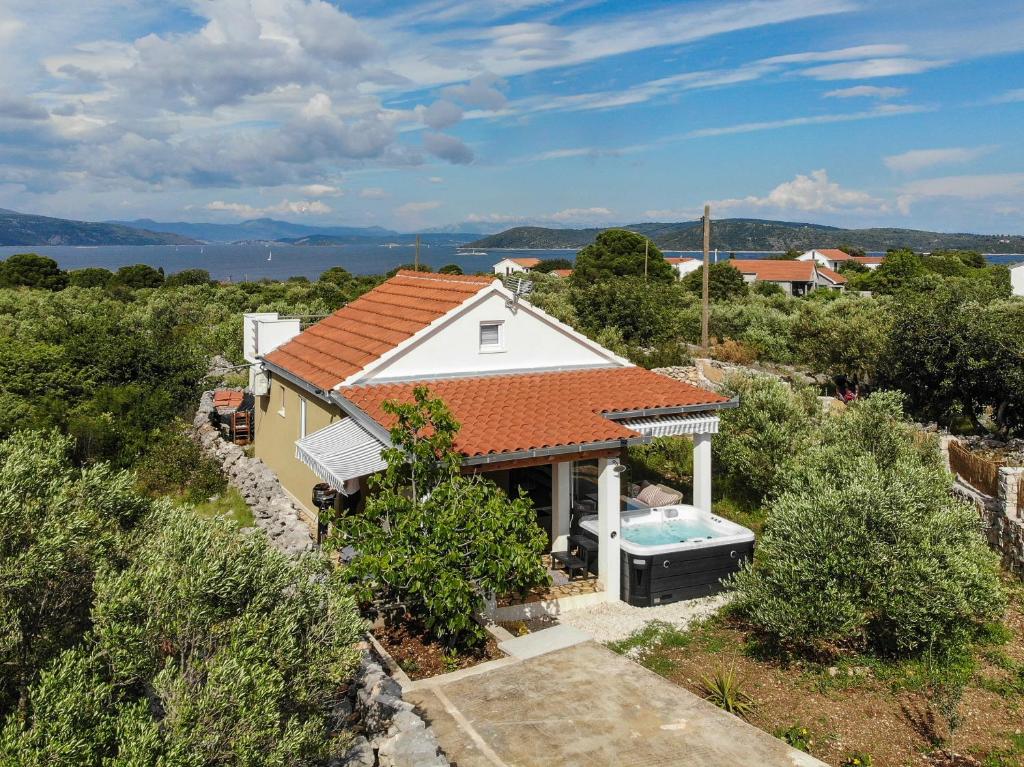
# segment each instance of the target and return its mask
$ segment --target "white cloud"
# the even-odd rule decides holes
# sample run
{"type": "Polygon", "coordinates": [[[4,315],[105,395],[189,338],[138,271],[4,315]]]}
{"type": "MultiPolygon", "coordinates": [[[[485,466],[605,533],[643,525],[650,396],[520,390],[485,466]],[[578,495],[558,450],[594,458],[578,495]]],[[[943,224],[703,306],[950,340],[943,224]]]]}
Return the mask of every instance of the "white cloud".
{"type": "Polygon", "coordinates": [[[300,190],[303,194],[314,197],[335,196],[342,196],[345,194],[344,190],[336,186],[324,184],[311,184],[300,187],[300,190]]]}
{"type": "Polygon", "coordinates": [[[827,51],[815,51],[781,55],[762,60],[766,63],[809,63],[847,61],[900,55],[907,51],[907,46],[902,44],[877,44],[873,45],[865,45],[827,51]]]}
{"type": "Polygon", "coordinates": [[[1007,91],[1000,95],[992,99],[992,103],[1009,103],[1024,102],[1024,88],[1020,88],[1007,91]]]}
{"type": "Polygon", "coordinates": [[[438,130],[446,128],[459,122],[463,116],[463,110],[453,102],[443,99],[439,99],[421,110],[423,122],[431,128],[438,130]]]}
{"type": "Polygon", "coordinates": [[[385,190],[379,187],[365,187],[359,193],[359,197],[366,199],[382,199],[388,196],[385,190]]]}
{"type": "Polygon", "coordinates": [[[402,205],[395,209],[395,213],[402,217],[414,216],[429,211],[434,210],[440,207],[442,203],[433,199],[432,201],[419,201],[409,202],[402,205]]]}
{"type": "Polygon", "coordinates": [[[286,199],[277,204],[264,207],[258,207],[243,203],[228,202],[220,200],[213,201],[205,205],[205,209],[210,211],[231,213],[239,217],[250,218],[265,216],[272,214],[311,215],[320,215],[332,212],[331,208],[319,200],[308,200],[290,201],[286,199]]]}
{"type": "Polygon", "coordinates": [[[771,209],[781,211],[792,211],[824,213],[859,211],[884,211],[887,207],[884,201],[875,198],[866,192],[844,188],[829,179],[826,170],[818,169],[807,175],[799,174],[792,180],[780,184],[763,197],[752,196],[719,200],[711,203],[713,211],[739,209],[752,210],[771,209]]]}
{"type": "Polygon", "coordinates": [[[551,214],[547,218],[553,221],[560,222],[572,222],[605,220],[612,216],[613,212],[609,209],[604,207],[591,207],[589,208],[569,208],[561,210],[551,214]]]}
{"type": "Polygon", "coordinates": [[[502,79],[491,73],[482,73],[473,77],[465,84],[447,87],[441,93],[448,98],[459,101],[466,105],[486,110],[496,110],[502,108],[506,102],[506,97],[500,90],[505,84],[502,79]]]}
{"type": "Polygon", "coordinates": [[[914,106],[881,105],[872,110],[853,113],[806,116],[759,122],[742,123],[734,125],[693,130],[683,136],[686,138],[695,138],[725,135],[807,125],[835,123],[896,116],[927,111],[924,107],[914,106]]]}
{"type": "Polygon", "coordinates": [[[447,134],[432,132],[426,132],[423,138],[423,146],[431,154],[454,164],[470,164],[474,158],[473,151],[458,138],[447,134]]]}
{"type": "Polygon", "coordinates": [[[868,60],[827,64],[802,70],[801,74],[820,80],[862,79],[917,74],[949,65],[951,62],[947,60],[931,60],[907,58],[877,58],[868,60]]]}
{"type": "Polygon", "coordinates": [[[444,182],[443,178],[439,176],[432,176],[427,178],[428,182],[435,184],[440,184],[444,182]]]}
{"type": "Polygon", "coordinates": [[[932,198],[943,198],[967,200],[975,200],[1004,198],[1008,202],[1018,202],[1024,193],[1024,173],[1006,173],[1000,174],[959,175],[917,180],[908,183],[901,187],[897,201],[900,211],[905,214],[909,213],[912,205],[917,201],[932,198]]]}
{"type": "Polygon", "coordinates": [[[908,90],[907,88],[888,86],[879,86],[862,85],[828,91],[823,96],[827,98],[876,98],[885,100],[902,96],[907,94],[908,90]]]}
{"type": "Polygon", "coordinates": [[[907,173],[917,172],[937,165],[969,163],[993,151],[996,147],[988,146],[980,147],[960,147],[912,150],[899,154],[885,157],[883,161],[890,170],[907,173]]]}

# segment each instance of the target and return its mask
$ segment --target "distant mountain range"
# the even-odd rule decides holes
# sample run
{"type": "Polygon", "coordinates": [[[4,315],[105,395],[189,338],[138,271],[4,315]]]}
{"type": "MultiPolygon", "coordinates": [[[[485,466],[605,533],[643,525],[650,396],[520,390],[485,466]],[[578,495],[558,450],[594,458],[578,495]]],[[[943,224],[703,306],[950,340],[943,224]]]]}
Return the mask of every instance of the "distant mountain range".
{"type": "Polygon", "coordinates": [[[194,244],[194,240],[178,234],[155,231],[113,223],[85,222],[20,213],[0,208],[0,246],[70,245],[77,246],[194,244]]]}
{"type": "MultiPolygon", "coordinates": [[[[895,228],[846,229],[815,224],[754,219],[722,219],[711,222],[711,248],[721,251],[783,251],[793,248],[798,250],[845,245],[857,246],[868,251],[884,251],[890,248],[905,247],[925,252],[944,249],[965,249],[988,253],[1024,253],[1024,235],[991,235],[960,233],[944,233],[895,228]]],[[[485,249],[535,249],[580,248],[591,243],[604,228],[560,229],[537,227],[516,227],[472,242],[469,246],[485,249]]],[[[614,228],[628,229],[647,236],[662,249],[692,251],[703,248],[702,225],[700,221],[675,223],[637,223],[614,228]]]]}
{"type": "Polygon", "coordinates": [[[176,222],[159,222],[148,219],[111,222],[122,225],[157,232],[171,233],[206,242],[234,242],[250,240],[287,241],[308,237],[380,239],[395,236],[397,232],[379,227],[361,227],[339,226],[326,227],[297,224],[266,218],[261,218],[231,224],[176,222]]]}

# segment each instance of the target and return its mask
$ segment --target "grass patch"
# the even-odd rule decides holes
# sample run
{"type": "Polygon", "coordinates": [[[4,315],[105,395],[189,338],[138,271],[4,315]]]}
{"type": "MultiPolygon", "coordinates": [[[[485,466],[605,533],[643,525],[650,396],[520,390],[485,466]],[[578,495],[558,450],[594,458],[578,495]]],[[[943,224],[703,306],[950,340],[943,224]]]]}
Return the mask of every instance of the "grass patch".
{"type": "Polygon", "coordinates": [[[225,517],[231,520],[238,528],[254,526],[254,518],[250,508],[241,495],[235,487],[229,487],[214,499],[196,506],[196,511],[203,516],[211,518],[218,517],[225,517]]]}

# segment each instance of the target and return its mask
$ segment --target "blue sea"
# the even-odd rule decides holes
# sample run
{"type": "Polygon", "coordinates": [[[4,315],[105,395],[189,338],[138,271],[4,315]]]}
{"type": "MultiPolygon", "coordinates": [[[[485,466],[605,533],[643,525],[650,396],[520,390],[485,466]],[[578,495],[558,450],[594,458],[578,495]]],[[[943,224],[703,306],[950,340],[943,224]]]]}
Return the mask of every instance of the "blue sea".
{"type": "MultiPolygon", "coordinates": [[[[297,275],[315,280],[327,268],[340,266],[355,274],[380,274],[400,265],[414,262],[414,247],[402,245],[392,247],[376,244],[351,244],[332,246],[312,246],[249,244],[208,244],[200,246],[108,246],[86,247],[60,246],[0,246],[0,260],[16,253],[33,252],[54,258],[63,269],[70,270],[88,267],[102,267],[113,270],[122,266],[140,263],[162,268],[168,274],[192,268],[206,269],[216,280],[251,281],[266,278],[280,280],[297,275]]],[[[420,251],[420,262],[436,269],[446,264],[457,263],[466,273],[489,272],[494,264],[507,257],[574,258],[576,249],[542,250],[491,250],[485,255],[469,255],[458,251],[454,245],[423,245],[420,251]]],[[[1024,254],[987,256],[991,263],[1014,263],[1024,260],[1024,254]]],[[[767,258],[770,254],[761,252],[735,252],[737,258],[767,258]]],[[[664,251],[673,255],[701,257],[699,252],[664,251]]],[[[719,253],[719,259],[728,258],[728,252],[719,253]]]]}

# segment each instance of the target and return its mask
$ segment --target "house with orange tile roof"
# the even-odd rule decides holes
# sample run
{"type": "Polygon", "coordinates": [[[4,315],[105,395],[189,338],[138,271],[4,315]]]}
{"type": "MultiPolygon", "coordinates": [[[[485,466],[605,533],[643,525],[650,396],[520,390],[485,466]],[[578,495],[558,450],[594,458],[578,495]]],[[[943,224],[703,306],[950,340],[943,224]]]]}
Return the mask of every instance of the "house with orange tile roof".
{"type": "Polygon", "coordinates": [[[852,260],[872,271],[881,266],[885,257],[882,255],[870,255],[866,256],[854,256],[852,260]]]}
{"type": "Polygon", "coordinates": [[[392,420],[382,406],[387,400],[412,401],[414,387],[425,386],[446,404],[460,425],[454,447],[462,456],[463,472],[483,474],[511,493],[528,492],[555,554],[569,552],[574,514],[588,513],[595,541],[597,575],[606,599],[619,600],[627,561],[619,538],[624,499],[621,478],[624,449],[660,436],[689,435],[694,443],[693,513],[711,514],[711,439],[718,430],[718,412],[739,403],[716,393],[640,368],[543,312],[495,278],[400,271],[395,276],[319,322],[285,340],[275,335],[268,347],[258,347],[260,315],[246,315],[246,339],[257,339],[245,349],[251,355],[253,391],[259,394],[255,410],[255,455],[277,474],[284,487],[315,521],[314,485],[324,482],[350,498],[366,486],[366,478],[385,467],[380,452],[389,445],[392,420]]]}
{"type": "Polygon", "coordinates": [[[702,260],[689,257],[665,257],[665,259],[676,271],[677,275],[677,279],[682,279],[691,272],[699,270],[703,264],[702,260]]]}
{"type": "Polygon", "coordinates": [[[542,262],[541,259],[532,257],[523,257],[519,258],[506,258],[496,263],[493,268],[493,274],[501,276],[507,276],[515,273],[528,272],[542,262]]]}
{"type": "Polygon", "coordinates": [[[820,265],[814,260],[760,259],[732,259],[726,262],[739,270],[748,284],[759,282],[769,282],[780,286],[787,295],[801,296],[821,288],[844,291],[847,279],[830,268],[820,265]]]}
{"type": "Polygon", "coordinates": [[[807,251],[799,256],[796,260],[803,261],[814,261],[820,265],[837,272],[842,263],[852,260],[854,257],[839,249],[831,248],[824,248],[822,249],[814,249],[807,251]]]}

